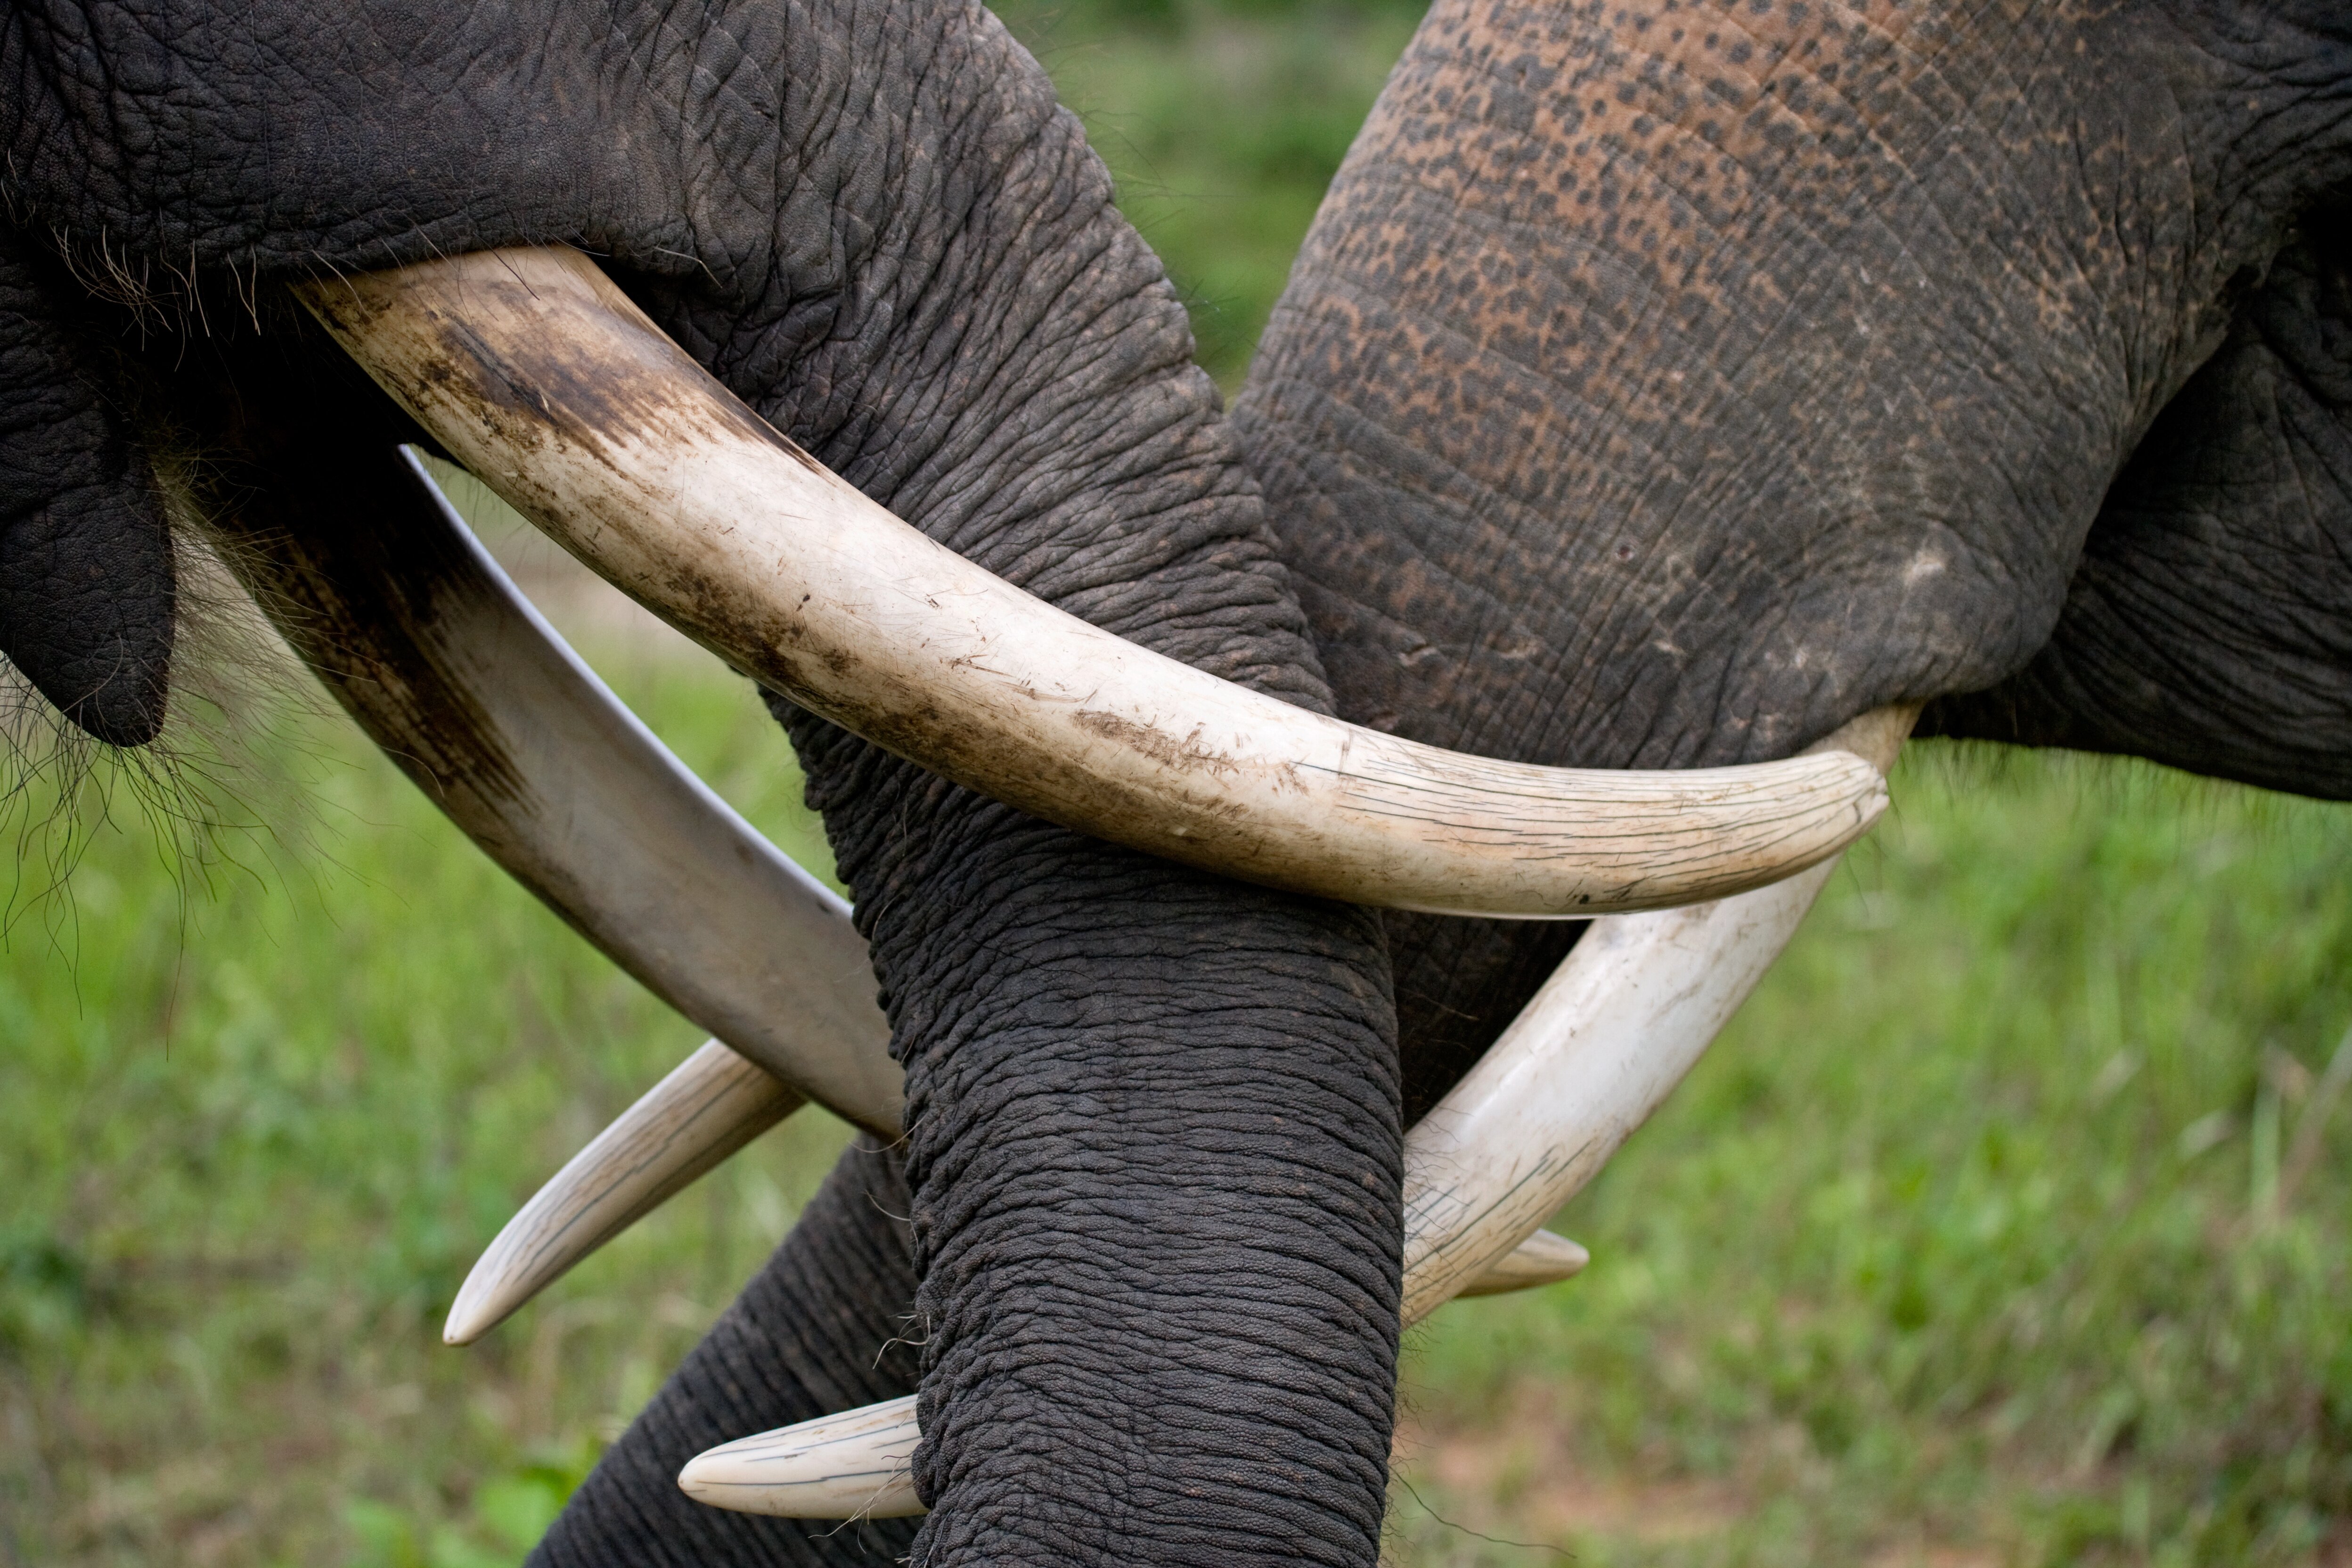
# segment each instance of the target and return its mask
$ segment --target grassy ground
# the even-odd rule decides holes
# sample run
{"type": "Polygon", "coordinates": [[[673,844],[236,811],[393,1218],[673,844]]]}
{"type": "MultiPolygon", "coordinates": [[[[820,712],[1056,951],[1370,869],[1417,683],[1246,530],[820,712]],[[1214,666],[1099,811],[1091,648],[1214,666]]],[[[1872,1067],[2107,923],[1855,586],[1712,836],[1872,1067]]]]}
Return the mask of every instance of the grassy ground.
{"type": "Polygon", "coordinates": [[[1543,1292],[1452,1307],[1420,1338],[1411,1365],[1399,1558],[1416,1563],[1519,1563],[1543,1556],[1448,1530],[1568,1546],[1591,1563],[2352,1563],[2352,1109],[2341,1092],[2352,1069],[2352,842],[2347,811],[2077,759],[1995,757],[1921,745],[1896,777],[1901,813],[1837,880],[1787,956],[1667,1109],[1556,1223],[1595,1251],[1586,1278],[1543,1292]]]}
{"type": "MultiPolygon", "coordinates": [[[[2352,1563],[2352,816],[2323,806],[2072,760],[1993,757],[1924,746],[1897,776],[1899,813],[1838,879],[1792,951],[1688,1084],[1559,1224],[1596,1253],[1587,1277],[1544,1292],[1448,1307],[1412,1344],[1391,1553],[1399,1565],[1588,1563],[2352,1563]]],[[[81,838],[71,899],[55,896],[42,778],[17,794],[0,969],[0,1563],[461,1568],[515,1560],[589,1462],[787,1226],[845,1133],[798,1118],[614,1246],[478,1348],[441,1349],[437,1321],[477,1249],[546,1173],[698,1039],[488,867],[336,719],[268,710],[256,761],[225,793],[272,833],[228,832],[209,857],[164,853],[128,790],[81,838]]],[[[1411,19],[1396,12],[1072,7],[1014,16],[1121,174],[1123,199],[1170,259],[1219,378],[1235,381],[1300,230],[1411,19]]],[[[781,742],[740,682],[669,656],[585,602],[570,620],[622,693],[772,836],[821,859],[781,742]]]]}
{"type": "MultiPolygon", "coordinates": [[[[593,1458],[780,1237],[846,1132],[804,1114],[584,1268],[549,1303],[465,1353],[439,1349],[437,1327],[465,1268],[522,1195],[700,1038],[499,874],[339,721],[281,721],[258,787],[310,803],[292,832],[226,835],[220,858],[193,864],[163,853],[135,810],[87,835],[68,899],[45,895],[47,867],[19,863],[0,986],[0,1563],[363,1564],[372,1568],[461,1568],[517,1559],[593,1458]]],[[[781,738],[743,684],[674,658],[600,660],[625,695],[707,776],[804,861],[825,864],[781,738]]]]}
{"type": "MultiPolygon", "coordinates": [[[[2334,1098],[2352,1063],[2352,847],[2344,810],[2065,760],[1990,761],[1925,746],[1904,767],[1900,814],[1834,885],[1792,951],[1684,1090],[1559,1222],[1597,1254],[1586,1278],[1538,1294],[1452,1306],[1415,1341],[1392,1553],[1403,1564],[1523,1563],[1565,1548],[1586,1563],[2305,1563],[2343,1549],[2352,1505],[2351,1107],[2334,1098]]],[[[68,903],[20,895],[0,978],[0,1539],[16,1563],[348,1563],[453,1568],[513,1559],[608,1437],[781,1233],[843,1136],[836,1124],[790,1123],[471,1352],[441,1350],[433,1330],[474,1252],[541,1176],[696,1039],[467,849],[390,769],[322,721],[277,759],[318,805],[300,835],[230,840],[241,864],[176,867],[137,819],[89,837],[68,903]]],[[[605,662],[683,752],[781,839],[811,849],[779,742],[740,684],[664,658],[605,662]]]]}

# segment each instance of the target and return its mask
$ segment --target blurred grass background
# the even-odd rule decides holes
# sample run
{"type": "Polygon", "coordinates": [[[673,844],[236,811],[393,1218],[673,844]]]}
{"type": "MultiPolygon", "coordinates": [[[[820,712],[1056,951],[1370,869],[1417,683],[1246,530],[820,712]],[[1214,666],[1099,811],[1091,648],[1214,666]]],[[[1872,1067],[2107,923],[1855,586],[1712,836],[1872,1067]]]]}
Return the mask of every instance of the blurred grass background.
{"type": "MultiPolygon", "coordinates": [[[[2352,1564],[2352,841],[2345,809],[2185,780],[2150,768],[1927,745],[1901,765],[1896,812],[1840,876],[1789,954],[1681,1092],[1557,1224],[1596,1254],[1585,1278],[1545,1291],[1449,1306],[1410,1345],[1390,1556],[1402,1568],[1496,1564],[2352,1564]]],[[[467,1568],[517,1561],[596,1455],[789,1225],[846,1133],[805,1112],[614,1245],[478,1347],[442,1349],[438,1321],[476,1252],[539,1181],[699,1039],[499,876],[320,703],[258,700],[250,740],[214,795],[233,826],[197,846],[128,786],[58,826],[53,773],[11,774],[0,985],[0,1553],[9,1564],[349,1564],[352,1568],[467,1568]]],[[[1096,1],[1009,13],[1118,174],[1123,202],[1171,265],[1213,372],[1234,386],[1316,201],[1414,18],[1409,9],[1096,1]]],[[[795,855],[826,863],[782,742],[746,688],[577,585],[548,551],[485,519],[501,550],[616,688],[691,764],[795,855]]]]}

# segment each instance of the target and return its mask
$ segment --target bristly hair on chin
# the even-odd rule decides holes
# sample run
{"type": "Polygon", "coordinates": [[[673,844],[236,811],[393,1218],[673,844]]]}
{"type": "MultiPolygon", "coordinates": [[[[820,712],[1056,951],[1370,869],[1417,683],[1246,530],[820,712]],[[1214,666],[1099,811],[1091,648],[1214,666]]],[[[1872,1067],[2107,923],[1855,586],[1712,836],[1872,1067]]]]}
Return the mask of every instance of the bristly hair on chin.
{"type": "Polygon", "coordinates": [[[268,885],[307,858],[320,825],[313,784],[334,752],[327,738],[340,715],[240,586],[189,500],[201,457],[167,448],[155,466],[173,523],[177,584],[173,680],[163,730],[144,747],[119,748],[92,738],[50,704],[5,658],[0,658],[0,953],[26,947],[72,964],[79,943],[74,873],[99,834],[145,834],[173,876],[184,934],[201,904],[238,876],[268,885]]]}

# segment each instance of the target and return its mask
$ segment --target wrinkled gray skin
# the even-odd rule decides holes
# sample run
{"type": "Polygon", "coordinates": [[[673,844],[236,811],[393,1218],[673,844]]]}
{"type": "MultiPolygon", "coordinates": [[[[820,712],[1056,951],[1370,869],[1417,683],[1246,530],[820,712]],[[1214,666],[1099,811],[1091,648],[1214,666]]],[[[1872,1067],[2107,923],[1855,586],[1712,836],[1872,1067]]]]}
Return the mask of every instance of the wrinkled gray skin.
{"type": "MultiPolygon", "coordinates": [[[[1182,314],[1034,66],[978,10],[843,4],[567,7],[539,0],[452,23],[433,8],[324,0],[209,7],[127,3],[12,10],[0,85],[12,235],[0,256],[0,649],[96,734],[132,743],[151,733],[168,689],[169,563],[142,451],[156,428],[228,456],[253,493],[350,516],[413,504],[383,455],[403,424],[257,281],[523,240],[583,245],[697,355],[783,430],[933,537],[1118,632],[1297,701],[1449,746],[1543,762],[1656,767],[1779,757],[1877,703],[1927,699],[1930,730],[2115,750],[2317,795],[2352,795],[2352,20],[2337,4],[1937,4],[1853,13],[1811,3],[1534,6],[1441,0],[1339,179],[1230,423],[1188,358],[1182,314]],[[202,302],[137,338],[57,259],[60,236],[88,279],[103,252],[202,302]]],[[[1043,826],[787,712],[871,939],[910,1089],[904,1152],[854,1151],[779,1255],[608,1457],[540,1551],[546,1563],[1374,1561],[1395,1357],[1400,1128],[1460,1072],[1573,939],[1573,929],[1368,915],[1223,883],[1043,826]],[[927,1520],[827,1531],[696,1509],[669,1478],[709,1442],[910,1388],[921,1380],[927,1520]]]]}

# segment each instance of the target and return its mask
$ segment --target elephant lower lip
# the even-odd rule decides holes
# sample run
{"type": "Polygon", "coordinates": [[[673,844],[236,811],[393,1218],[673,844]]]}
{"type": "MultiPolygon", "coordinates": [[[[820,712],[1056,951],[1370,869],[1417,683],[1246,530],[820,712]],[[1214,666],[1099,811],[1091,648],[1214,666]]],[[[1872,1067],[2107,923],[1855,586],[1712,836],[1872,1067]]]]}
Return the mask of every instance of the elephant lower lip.
{"type": "Polygon", "coordinates": [[[1885,803],[1882,780],[1858,758],[1831,754],[1743,768],[1649,773],[1548,769],[1443,752],[1296,709],[1146,651],[1037,602],[893,519],[771,430],[667,341],[586,260],[572,252],[497,252],[305,289],[305,301],[391,394],[522,510],[655,612],[803,706],[961,784],[1060,824],[1213,871],[1327,898],[1451,912],[1571,919],[1724,897],[1820,862],[1865,830],[1885,803]]]}
{"type": "Polygon", "coordinates": [[[52,500],[39,511],[0,527],[0,651],[55,708],[86,733],[119,748],[146,746],[162,731],[168,708],[177,596],[172,540],[159,506],[148,495],[102,488],[52,500]]]}

